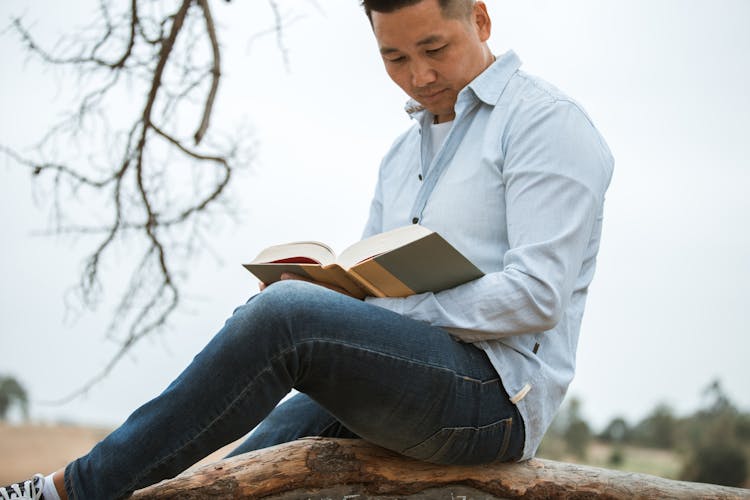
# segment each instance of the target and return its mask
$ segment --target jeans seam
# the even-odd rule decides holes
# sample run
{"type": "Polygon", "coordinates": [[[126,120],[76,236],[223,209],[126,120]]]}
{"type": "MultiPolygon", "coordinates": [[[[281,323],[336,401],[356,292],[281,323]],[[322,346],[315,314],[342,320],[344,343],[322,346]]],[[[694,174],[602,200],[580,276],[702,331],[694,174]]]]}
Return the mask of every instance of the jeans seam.
{"type": "MultiPolygon", "coordinates": [[[[264,369],[257,373],[231,401],[218,415],[211,419],[208,424],[202,427],[194,436],[187,440],[171,453],[156,462],[129,483],[124,490],[129,491],[145,476],[158,467],[170,460],[182,450],[191,444],[219,422],[244,396],[257,381],[263,375],[272,371],[271,366],[266,366],[264,369]]],[[[306,340],[290,346],[282,350],[277,354],[269,359],[269,365],[291,352],[296,351],[299,345],[323,341],[333,344],[340,344],[352,347],[354,346],[346,343],[332,341],[329,339],[315,338],[306,340]]]]}
{"type": "MultiPolygon", "coordinates": [[[[484,425],[474,426],[450,426],[442,427],[426,438],[418,443],[401,451],[401,453],[409,456],[413,451],[422,447],[441,433],[448,432],[452,435],[458,432],[467,431],[482,432],[494,428],[504,427],[503,431],[504,433],[500,451],[496,455],[496,460],[507,452],[510,441],[510,433],[512,429],[512,417],[506,417],[484,425]]],[[[442,443],[439,449],[434,452],[432,456],[438,454],[443,448],[449,444],[446,437],[446,442],[442,443]]],[[[427,460],[432,457],[428,457],[427,460]]]]}
{"type": "Polygon", "coordinates": [[[502,459],[507,452],[510,442],[512,431],[513,417],[508,417],[505,421],[505,425],[503,441],[501,447],[501,449],[497,456],[496,460],[502,459]]]}
{"type": "MultiPolygon", "coordinates": [[[[453,369],[400,356],[365,348],[359,345],[332,339],[315,337],[300,341],[282,350],[276,355],[269,359],[269,365],[291,352],[296,351],[299,346],[318,342],[342,346],[357,350],[427,368],[449,373],[456,377],[483,385],[499,379],[496,378],[488,381],[484,381],[460,374],[453,369]]],[[[171,453],[152,465],[128,484],[124,491],[130,491],[145,476],[155,469],[171,459],[182,450],[191,444],[225,417],[228,413],[244,396],[262,375],[272,371],[271,367],[267,366],[253,377],[225,408],[195,435],[180,446],[171,453]]]]}
{"type": "Polygon", "coordinates": [[[341,424],[340,423],[335,417],[331,417],[332,421],[317,432],[317,436],[321,436],[326,432],[337,424],[341,424]]]}
{"type": "Polygon", "coordinates": [[[322,338],[305,339],[299,343],[300,345],[318,342],[324,342],[330,344],[345,346],[351,348],[391,359],[404,361],[410,364],[421,366],[427,368],[431,368],[440,371],[447,372],[458,378],[474,383],[485,385],[501,381],[499,376],[486,380],[477,379],[477,378],[462,374],[450,368],[431,363],[416,360],[406,357],[378,351],[362,347],[362,346],[342,341],[322,338]]]}
{"type": "MultiPolygon", "coordinates": [[[[181,451],[192,443],[225,417],[228,413],[258,380],[264,374],[271,371],[271,367],[266,367],[250,380],[239,393],[218,415],[211,419],[209,423],[201,428],[199,432],[176,449],[171,453],[155,463],[141,474],[131,481],[124,490],[129,491],[145,476],[155,469],[171,459],[181,451]]],[[[296,350],[298,346],[294,345],[281,351],[269,360],[273,362],[289,353],[296,350]]]]}

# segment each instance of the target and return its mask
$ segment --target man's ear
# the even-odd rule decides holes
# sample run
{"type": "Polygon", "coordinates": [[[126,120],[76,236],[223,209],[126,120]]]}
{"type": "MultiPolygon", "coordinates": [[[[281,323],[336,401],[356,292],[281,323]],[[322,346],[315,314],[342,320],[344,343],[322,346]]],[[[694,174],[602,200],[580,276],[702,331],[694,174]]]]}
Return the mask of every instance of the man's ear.
{"type": "Polygon", "coordinates": [[[486,4],[482,0],[475,2],[473,9],[473,21],[481,42],[485,42],[489,39],[491,32],[491,20],[487,10],[486,4]]]}

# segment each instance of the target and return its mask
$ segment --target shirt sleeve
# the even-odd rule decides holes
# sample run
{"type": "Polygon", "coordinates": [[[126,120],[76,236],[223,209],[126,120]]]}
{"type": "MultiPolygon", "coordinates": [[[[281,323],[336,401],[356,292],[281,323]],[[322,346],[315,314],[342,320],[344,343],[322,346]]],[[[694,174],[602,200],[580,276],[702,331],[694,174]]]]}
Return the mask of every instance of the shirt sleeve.
{"type": "Polygon", "coordinates": [[[550,330],[559,322],[575,288],[597,219],[600,215],[604,196],[612,171],[612,158],[607,147],[583,111],[572,102],[559,100],[532,110],[522,123],[511,124],[503,139],[504,159],[501,166],[504,185],[509,249],[503,257],[503,269],[463,285],[437,293],[423,293],[404,298],[367,298],[370,302],[448,330],[463,340],[473,342],[550,330]]]}

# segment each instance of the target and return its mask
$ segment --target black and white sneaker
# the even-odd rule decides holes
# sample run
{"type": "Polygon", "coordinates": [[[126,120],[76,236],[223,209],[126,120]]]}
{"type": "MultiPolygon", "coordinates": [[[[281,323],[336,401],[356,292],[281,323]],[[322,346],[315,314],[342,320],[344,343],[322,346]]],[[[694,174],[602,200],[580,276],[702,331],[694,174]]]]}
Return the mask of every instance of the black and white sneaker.
{"type": "Polygon", "coordinates": [[[0,487],[0,500],[22,499],[25,500],[44,500],[42,494],[45,478],[42,474],[35,474],[32,478],[23,482],[17,483],[4,487],[0,487]]]}

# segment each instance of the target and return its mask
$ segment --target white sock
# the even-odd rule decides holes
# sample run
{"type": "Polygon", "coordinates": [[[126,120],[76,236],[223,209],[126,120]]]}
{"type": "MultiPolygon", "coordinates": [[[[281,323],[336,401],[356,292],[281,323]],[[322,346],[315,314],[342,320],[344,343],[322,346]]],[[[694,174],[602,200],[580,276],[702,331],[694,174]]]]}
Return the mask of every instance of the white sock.
{"type": "Polygon", "coordinates": [[[61,500],[59,495],[55,487],[53,479],[53,474],[49,474],[51,475],[46,476],[42,490],[42,493],[44,500],[61,500]]]}

